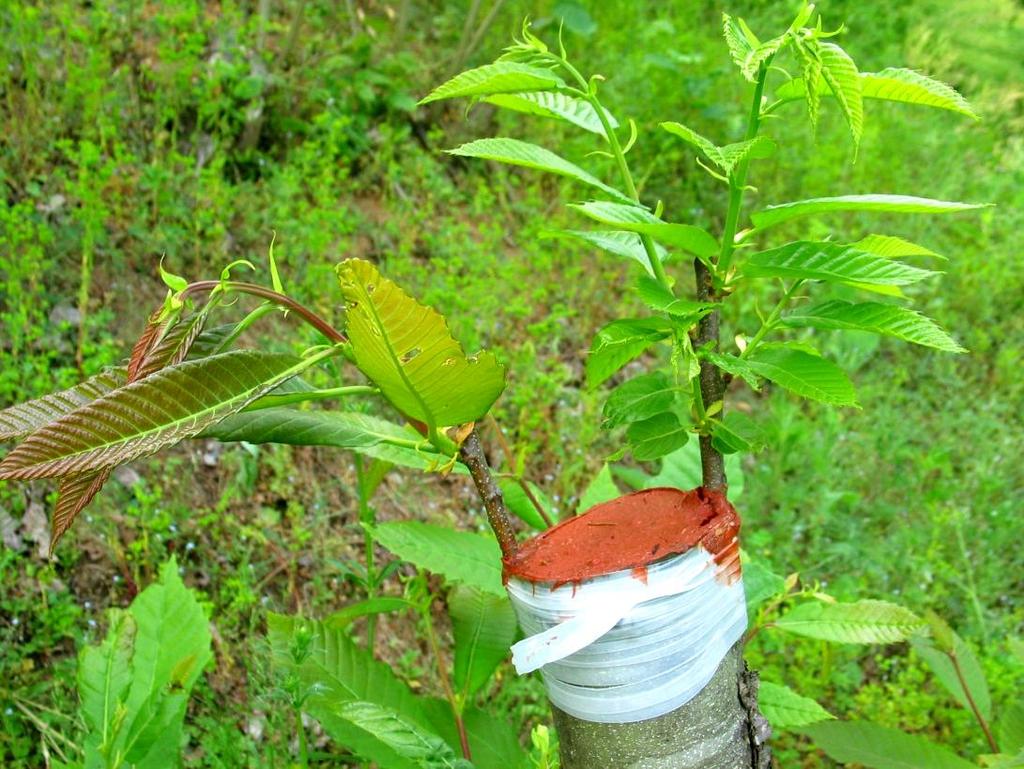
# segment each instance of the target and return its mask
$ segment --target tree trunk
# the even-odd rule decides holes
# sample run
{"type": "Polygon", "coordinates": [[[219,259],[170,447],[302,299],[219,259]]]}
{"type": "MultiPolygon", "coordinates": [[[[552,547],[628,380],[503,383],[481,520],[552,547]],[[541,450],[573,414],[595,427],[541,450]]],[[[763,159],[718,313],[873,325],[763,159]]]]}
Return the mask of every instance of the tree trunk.
{"type": "Polygon", "coordinates": [[[767,723],[756,708],[757,675],[747,670],[742,658],[742,640],[726,655],[711,681],[696,697],[677,709],[660,717],[635,723],[615,724],[594,723],[574,718],[553,706],[554,722],[559,735],[562,769],[767,769],[771,761],[764,744],[768,735],[767,723]]]}

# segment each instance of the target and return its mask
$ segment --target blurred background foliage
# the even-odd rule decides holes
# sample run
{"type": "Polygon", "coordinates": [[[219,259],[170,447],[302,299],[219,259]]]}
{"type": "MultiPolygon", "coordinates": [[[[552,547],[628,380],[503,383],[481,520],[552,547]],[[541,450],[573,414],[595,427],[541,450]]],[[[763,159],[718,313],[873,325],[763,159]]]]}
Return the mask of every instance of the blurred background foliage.
{"type": "MultiPolygon", "coordinates": [[[[495,412],[528,473],[564,513],[615,446],[599,428],[599,397],[583,389],[582,365],[591,334],[610,317],[630,311],[622,290],[628,267],[571,243],[536,238],[560,213],[567,191],[549,177],[459,162],[439,150],[486,133],[527,138],[601,170],[586,139],[485,106],[415,108],[416,99],[461,67],[491,61],[527,14],[549,39],[564,18],[566,46],[582,70],[607,75],[605,102],[620,119],[635,117],[641,138],[631,157],[646,200],[662,199],[674,218],[699,222],[722,215],[725,189],[706,178],[680,143],[655,128],[660,120],[678,120],[722,142],[739,138],[749,86],[735,75],[719,33],[722,10],[745,17],[756,32],[775,35],[794,15],[792,3],[679,1],[429,2],[423,0],[69,1],[0,4],[0,407],[70,383],[122,358],[161,294],[156,263],[198,280],[236,258],[262,261],[272,238],[289,290],[328,317],[341,318],[332,265],[347,255],[375,259],[389,275],[449,316],[466,347],[492,347],[510,367],[510,386],[495,412]]],[[[745,547],[842,599],[885,598],[942,614],[979,650],[998,704],[1020,696],[1024,670],[1006,649],[1024,623],[1024,558],[1021,554],[1024,292],[1020,231],[1024,226],[1024,10],[1015,0],[836,0],[820,4],[828,24],[847,23],[843,45],[868,72],[890,65],[917,68],[958,87],[985,118],[979,125],[950,114],[873,104],[857,162],[838,114],[827,109],[816,137],[798,120],[779,123],[782,152],[755,172],[758,204],[844,192],[886,192],[998,203],[977,217],[902,221],[900,233],[950,257],[945,278],[913,287],[915,304],[949,328],[972,354],[953,357],[852,335],[829,337],[823,348],[854,367],[863,410],[831,412],[768,391],[744,403],[768,425],[770,449],[745,461],[745,547]]],[[[0,766],[40,767],[46,733],[66,731],[73,706],[74,649],[102,632],[103,608],[125,605],[172,551],[209,602],[217,657],[193,704],[187,765],[196,767],[283,766],[289,761],[291,732],[265,669],[265,611],[325,613],[344,604],[355,592],[344,567],[360,543],[351,457],[324,450],[199,444],[121,471],[49,563],[42,557],[51,487],[0,487],[0,766]]],[[[985,749],[970,721],[906,648],[868,653],[779,640],[761,642],[754,664],[841,715],[861,715],[980,753],[985,749]]],[[[380,518],[428,518],[478,527],[482,511],[466,484],[392,473],[377,496],[380,518]]],[[[382,655],[426,691],[434,690],[414,624],[381,618],[382,655]]],[[[539,687],[508,672],[487,697],[529,727],[549,718],[539,687]]],[[[824,765],[797,737],[780,740],[781,766],[824,765]]],[[[281,345],[282,328],[267,328],[253,342],[281,345]]],[[[752,332],[726,318],[727,333],[752,332]]]]}

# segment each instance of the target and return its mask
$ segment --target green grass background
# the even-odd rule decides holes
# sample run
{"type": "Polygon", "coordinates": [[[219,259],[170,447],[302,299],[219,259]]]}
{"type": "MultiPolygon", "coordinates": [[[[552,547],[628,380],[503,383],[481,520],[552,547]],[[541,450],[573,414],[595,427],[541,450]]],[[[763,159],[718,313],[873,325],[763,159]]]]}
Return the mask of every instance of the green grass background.
{"type": "MultiPolygon", "coordinates": [[[[572,244],[538,237],[548,227],[579,225],[561,205],[584,192],[550,178],[448,158],[439,150],[485,134],[533,140],[608,175],[603,159],[583,159],[592,142],[554,125],[458,104],[416,110],[415,101],[450,72],[469,3],[291,0],[157,3],[103,0],[92,3],[4,3],[0,16],[0,406],[41,394],[122,359],[160,295],[157,261],[193,279],[210,277],[235,258],[263,264],[271,238],[289,290],[328,317],[341,318],[332,265],[350,255],[377,260],[387,274],[447,315],[467,348],[494,348],[510,370],[510,384],[496,411],[532,477],[565,512],[617,443],[599,428],[601,395],[582,388],[582,365],[592,332],[609,319],[632,312],[628,265],[572,244]]],[[[971,353],[955,357],[854,335],[824,337],[825,349],[852,369],[863,410],[834,411],[796,402],[782,393],[742,396],[772,437],[767,451],[745,459],[744,536],[745,547],[841,599],[882,598],[941,613],[978,649],[999,709],[1019,697],[1024,671],[1006,644],[1024,625],[1024,558],[1021,554],[1024,292],[1020,231],[1024,223],[1024,66],[1020,56],[1024,11],[1012,0],[916,0],[821,3],[828,25],[847,24],[843,45],[867,72],[891,65],[918,68],[959,87],[985,118],[979,124],[942,112],[873,103],[857,161],[837,113],[826,107],[816,137],[795,108],[770,130],[783,147],[775,159],[755,166],[756,205],[827,194],[886,192],[997,203],[978,215],[944,218],[848,217],[844,229],[899,233],[950,257],[944,278],[912,287],[913,304],[949,328],[971,353]]],[[[168,553],[177,552],[189,582],[202,591],[217,630],[217,660],[191,708],[186,764],[194,767],[284,766],[291,756],[291,728],[268,670],[262,636],[265,611],[325,613],[359,596],[341,568],[360,547],[351,457],[327,451],[198,444],[135,465],[106,489],[47,563],[35,543],[54,489],[0,483],[0,766],[41,767],[40,729],[73,735],[75,648],[102,633],[104,608],[128,603],[131,583],[147,585],[168,553]]],[[[464,60],[466,65],[490,62],[527,14],[548,38],[565,16],[570,54],[583,70],[605,74],[606,102],[617,116],[636,118],[641,139],[630,157],[647,201],[661,199],[674,219],[720,226],[726,189],[704,175],[681,144],[656,129],[660,120],[678,120],[724,142],[741,135],[750,87],[736,76],[719,33],[722,10],[742,15],[765,37],[785,27],[795,10],[786,2],[506,2],[464,60]]],[[[971,757],[986,749],[978,731],[907,648],[834,648],[765,633],[751,653],[764,675],[818,699],[838,715],[867,718],[939,739],[971,757]]],[[[479,526],[481,510],[465,485],[395,473],[376,500],[381,517],[420,517],[479,526]]],[[[382,654],[426,691],[436,691],[415,627],[383,621],[382,654]]],[[[488,697],[528,728],[549,718],[538,687],[504,672],[488,697]]],[[[797,737],[780,737],[782,766],[821,766],[823,759],[797,737]]],[[[249,340],[280,346],[280,326],[249,340]]],[[[756,330],[727,316],[727,335],[756,330]]]]}

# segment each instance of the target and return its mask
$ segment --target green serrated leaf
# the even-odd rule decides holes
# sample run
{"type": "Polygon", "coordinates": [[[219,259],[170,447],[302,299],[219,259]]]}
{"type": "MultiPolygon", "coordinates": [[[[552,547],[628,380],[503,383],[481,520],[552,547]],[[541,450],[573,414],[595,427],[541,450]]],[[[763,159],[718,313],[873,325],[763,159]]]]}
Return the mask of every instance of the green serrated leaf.
{"type": "Polygon", "coordinates": [[[612,428],[624,424],[648,418],[669,409],[674,401],[676,388],[668,376],[662,372],[649,373],[628,380],[611,391],[603,408],[604,428],[612,428]]]}
{"type": "Polygon", "coordinates": [[[577,509],[577,514],[582,514],[596,505],[615,499],[620,496],[620,492],[612,477],[610,466],[606,462],[599,472],[590,482],[581,496],[577,509]]]}
{"type": "Polygon", "coordinates": [[[867,722],[828,720],[800,727],[799,731],[811,737],[814,743],[833,759],[842,763],[857,763],[873,769],[976,769],[975,764],[965,760],[946,748],[935,744],[924,738],[867,722]]]}
{"type": "Polygon", "coordinates": [[[591,389],[596,388],[631,360],[638,356],[655,343],[671,336],[671,329],[664,320],[652,319],[627,319],[614,321],[598,331],[594,338],[586,364],[586,374],[588,385],[591,389]]]}
{"type": "MultiPolygon", "coordinates": [[[[556,119],[575,125],[583,129],[604,137],[604,128],[597,112],[590,102],[558,92],[546,91],[494,95],[486,97],[482,100],[499,107],[527,114],[556,119]]],[[[618,121],[605,109],[605,116],[613,130],[618,127],[618,121]]]]}
{"type": "Polygon", "coordinates": [[[987,207],[991,204],[977,204],[936,200],[905,195],[869,194],[816,198],[770,206],[751,215],[752,222],[760,231],[796,218],[835,211],[913,213],[932,214],[953,213],[987,207]]]}
{"type": "Polygon", "coordinates": [[[846,374],[836,365],[825,359],[802,350],[779,347],[760,347],[744,360],[754,373],[769,380],[802,397],[833,405],[856,406],[857,402],[853,386],[846,374]]]}
{"type": "Polygon", "coordinates": [[[689,428],[682,424],[674,413],[665,412],[643,420],[632,423],[627,430],[626,435],[634,458],[639,461],[648,461],[660,458],[677,450],[687,442],[689,437],[689,428]]]}
{"type": "Polygon", "coordinates": [[[753,52],[756,43],[752,43],[745,34],[738,21],[727,14],[723,14],[723,32],[732,60],[742,71],[748,58],[753,52]]]}
{"type": "Polygon", "coordinates": [[[775,621],[774,627],[798,635],[839,643],[856,643],[860,644],[893,643],[907,640],[926,625],[923,620],[906,608],[889,602],[874,600],[862,600],[854,603],[838,603],[808,602],[791,609],[775,621]]]}
{"type": "MultiPolygon", "coordinates": [[[[541,233],[541,237],[574,238],[582,240],[610,253],[631,259],[641,264],[650,275],[654,274],[648,255],[641,241],[639,233],[625,231],[603,231],[549,230],[541,233]]],[[[668,257],[668,253],[661,245],[655,244],[656,252],[660,260],[664,263],[668,257]]]]}
{"type": "Polygon", "coordinates": [[[1024,751],[1024,701],[1019,701],[1010,705],[1003,713],[997,724],[998,744],[1003,752],[1012,754],[1024,751]]]}
{"type": "Polygon", "coordinates": [[[850,129],[855,145],[859,144],[863,131],[863,108],[860,77],[855,62],[840,46],[828,41],[818,41],[817,46],[817,53],[821,66],[821,76],[836,99],[850,129]]]}
{"type": "Polygon", "coordinates": [[[893,337],[909,342],[953,353],[967,352],[933,321],[925,316],[901,306],[873,302],[853,303],[837,300],[809,307],[796,310],[783,317],[783,324],[790,327],[809,327],[825,329],[860,330],[893,337]]]}
{"type": "Polygon", "coordinates": [[[770,250],[754,253],[747,258],[741,269],[744,276],[750,278],[772,278],[817,280],[835,283],[869,285],[908,285],[938,274],[934,271],[926,270],[859,250],[853,246],[828,242],[796,241],[770,250]]]}
{"type": "Polygon", "coordinates": [[[786,686],[761,680],[758,691],[758,703],[764,715],[774,728],[785,730],[836,718],[813,699],[798,694],[786,686]]]}
{"type": "MultiPolygon", "coordinates": [[[[641,488],[673,487],[686,490],[695,488],[702,485],[702,463],[698,441],[689,441],[682,447],[663,458],[660,471],[656,475],[643,478],[635,477],[641,488]]],[[[728,496],[734,502],[742,496],[744,484],[744,476],[738,455],[725,456],[725,466],[729,481],[728,496]]]]}
{"type": "MultiPolygon", "coordinates": [[[[332,715],[371,735],[403,758],[408,760],[415,769],[473,769],[470,762],[457,756],[452,747],[439,736],[389,708],[371,702],[355,701],[346,703],[330,711],[332,715]]],[[[385,769],[390,769],[389,763],[381,763],[385,769]]]]}
{"type": "Polygon", "coordinates": [[[922,637],[912,638],[912,646],[920,657],[924,660],[940,682],[961,706],[969,711],[973,710],[971,702],[986,721],[991,721],[992,709],[990,692],[984,672],[973,650],[958,635],[953,633],[953,656],[939,649],[928,639],[922,637]]]}
{"type": "Polygon", "coordinates": [[[722,370],[733,376],[741,377],[753,390],[759,391],[761,387],[760,375],[743,359],[727,353],[719,353],[708,350],[700,354],[722,370]]]}
{"type": "MultiPolygon", "coordinates": [[[[200,436],[214,438],[225,442],[240,441],[257,444],[270,443],[329,446],[346,449],[402,466],[425,470],[435,467],[441,456],[420,434],[410,427],[405,427],[363,413],[303,410],[281,407],[236,414],[205,430],[200,436]]],[[[455,469],[462,472],[461,465],[455,469]]]]}
{"type": "Polygon", "coordinates": [[[659,281],[649,275],[642,275],[636,283],[637,292],[640,298],[650,309],[695,322],[700,318],[714,311],[720,305],[712,302],[700,302],[674,296],[672,292],[659,281]]]}
{"type": "Polygon", "coordinates": [[[872,234],[850,245],[859,250],[890,258],[894,258],[914,256],[928,256],[946,260],[946,258],[927,248],[898,237],[872,234]]]}
{"type": "Polygon", "coordinates": [[[363,759],[374,761],[389,769],[418,769],[416,764],[405,758],[376,734],[339,715],[339,710],[347,704],[355,702],[371,702],[429,730],[421,703],[387,665],[374,659],[368,651],[357,646],[341,628],[328,628],[324,623],[297,617],[268,614],[268,633],[274,665],[294,676],[303,688],[303,709],[319,720],[331,737],[363,759]]]}
{"type": "Polygon", "coordinates": [[[716,254],[719,249],[717,241],[705,231],[697,226],[664,222],[647,210],[638,206],[598,201],[591,201],[581,204],[569,204],[569,208],[574,208],[586,216],[601,223],[612,225],[620,229],[649,235],[667,245],[680,248],[697,256],[708,258],[716,254]]]}
{"type": "Polygon", "coordinates": [[[416,521],[397,521],[367,527],[376,541],[394,554],[418,567],[440,575],[450,582],[466,584],[499,596],[505,596],[501,572],[501,554],[497,542],[489,536],[416,521]]]}
{"type": "Polygon", "coordinates": [[[242,408],[308,366],[310,362],[288,355],[240,351],[233,351],[163,369],[144,379],[111,392],[41,427],[0,462],[0,478],[27,479],[68,475],[112,467],[151,454],[198,433],[242,408]]]}
{"type": "Polygon", "coordinates": [[[456,690],[467,696],[473,695],[486,685],[498,665],[508,657],[510,648],[515,639],[517,628],[516,616],[507,596],[498,596],[478,588],[458,584],[448,595],[448,609],[452,621],[454,644],[454,663],[453,676],[456,690]]]}
{"type": "Polygon", "coordinates": [[[133,656],[136,630],[134,618],[128,611],[113,609],[108,612],[109,622],[107,634],[101,645],[83,647],[79,655],[77,682],[80,704],[79,710],[86,727],[86,744],[100,753],[105,746],[112,746],[117,730],[117,712],[124,706],[132,679],[131,661],[133,656]]]}
{"type": "Polygon", "coordinates": [[[662,122],[660,127],[695,147],[726,174],[731,174],[734,168],[747,157],[756,158],[768,157],[777,147],[769,137],[763,135],[747,140],[720,147],[686,126],[676,122],[662,122]]]}
{"type": "Polygon", "coordinates": [[[760,451],[764,446],[765,441],[763,433],[758,425],[746,415],[739,412],[729,411],[721,421],[715,420],[712,431],[712,445],[723,454],[732,454],[740,452],[748,453],[760,451]]]}
{"type": "Polygon", "coordinates": [[[474,96],[480,97],[498,94],[543,91],[549,91],[565,86],[564,80],[551,70],[512,61],[500,61],[463,72],[436,88],[419,102],[420,105],[444,99],[474,96]]]}
{"type": "Polygon", "coordinates": [[[780,596],[786,592],[786,580],[780,575],[774,573],[767,562],[759,557],[751,555],[747,550],[741,549],[741,556],[742,576],[748,611],[751,615],[767,600],[780,596]]]}
{"type": "Polygon", "coordinates": [[[963,96],[950,86],[913,70],[902,68],[887,68],[877,73],[862,73],[861,78],[863,97],[868,98],[906,103],[948,110],[963,114],[975,120],[981,120],[963,96]]]}
{"type": "Polygon", "coordinates": [[[396,284],[380,275],[375,266],[363,260],[349,259],[338,265],[338,276],[346,303],[347,329],[358,366],[396,408],[408,417],[422,422],[432,429],[473,422],[486,414],[505,386],[504,369],[490,352],[482,352],[468,358],[452,336],[443,317],[433,309],[420,304],[403,292],[396,284]]]}
{"type": "Polygon", "coordinates": [[[583,169],[558,155],[537,145],[511,138],[496,137],[475,140],[445,152],[453,155],[485,159],[547,172],[566,177],[597,188],[618,199],[630,203],[632,199],[624,193],[604,183],[599,179],[583,169]]]}

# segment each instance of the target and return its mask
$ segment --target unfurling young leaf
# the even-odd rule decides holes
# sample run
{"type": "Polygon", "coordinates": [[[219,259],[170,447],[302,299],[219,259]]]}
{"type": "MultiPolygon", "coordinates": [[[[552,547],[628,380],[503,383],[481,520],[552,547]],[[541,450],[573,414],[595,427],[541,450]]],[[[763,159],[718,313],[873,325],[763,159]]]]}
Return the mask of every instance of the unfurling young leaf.
{"type": "Polygon", "coordinates": [[[855,146],[859,145],[863,130],[863,109],[860,78],[856,65],[851,57],[839,46],[826,40],[817,43],[817,55],[821,65],[821,76],[832,92],[849,126],[855,146]]]}
{"type": "Polygon", "coordinates": [[[346,326],[358,366],[392,404],[407,417],[425,423],[431,430],[473,422],[486,414],[505,386],[504,369],[490,352],[484,352],[468,357],[451,334],[444,318],[433,309],[420,304],[403,292],[396,284],[380,275],[374,265],[354,258],[339,265],[338,275],[347,310],[346,326]]]}

